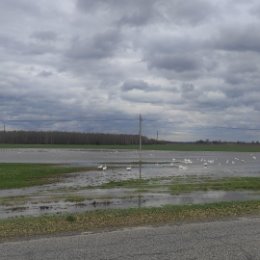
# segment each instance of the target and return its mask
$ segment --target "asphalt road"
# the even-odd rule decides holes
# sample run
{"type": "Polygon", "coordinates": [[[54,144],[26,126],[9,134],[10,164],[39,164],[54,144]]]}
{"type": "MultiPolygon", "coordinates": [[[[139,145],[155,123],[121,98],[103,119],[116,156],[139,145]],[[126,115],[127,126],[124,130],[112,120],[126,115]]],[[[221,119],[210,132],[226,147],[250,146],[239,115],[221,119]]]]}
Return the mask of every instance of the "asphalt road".
{"type": "Polygon", "coordinates": [[[198,259],[243,260],[256,260],[260,259],[260,217],[252,218],[240,218],[235,220],[175,225],[170,226],[137,228],[90,234],[82,234],[71,236],[43,238],[33,240],[4,243],[0,244],[0,260],[6,259],[10,260],[20,259],[63,259],[121,259],[125,260],[130,259],[152,260],[157,259],[182,259],[193,260],[198,259]]]}

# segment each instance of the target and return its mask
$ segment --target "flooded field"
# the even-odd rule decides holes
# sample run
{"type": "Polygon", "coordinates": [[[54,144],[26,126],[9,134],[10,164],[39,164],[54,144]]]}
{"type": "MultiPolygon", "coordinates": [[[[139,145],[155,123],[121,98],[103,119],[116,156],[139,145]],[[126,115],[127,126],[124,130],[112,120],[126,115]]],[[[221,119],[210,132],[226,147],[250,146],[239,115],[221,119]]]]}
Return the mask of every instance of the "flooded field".
{"type": "Polygon", "coordinates": [[[206,152],[180,152],[158,151],[143,151],[141,157],[142,164],[139,164],[139,151],[115,150],[41,149],[0,149],[0,163],[45,163],[66,164],[76,166],[92,166],[95,170],[67,175],[58,182],[51,184],[19,189],[0,190],[0,218],[4,218],[25,215],[37,215],[53,213],[58,214],[66,212],[78,212],[90,210],[113,208],[142,207],[160,206],[168,204],[189,204],[241,200],[249,200],[260,199],[260,190],[231,190],[227,191],[221,190],[199,190],[188,192],[173,193],[171,189],[172,185],[217,180],[222,178],[245,177],[260,177],[260,153],[206,152]]]}

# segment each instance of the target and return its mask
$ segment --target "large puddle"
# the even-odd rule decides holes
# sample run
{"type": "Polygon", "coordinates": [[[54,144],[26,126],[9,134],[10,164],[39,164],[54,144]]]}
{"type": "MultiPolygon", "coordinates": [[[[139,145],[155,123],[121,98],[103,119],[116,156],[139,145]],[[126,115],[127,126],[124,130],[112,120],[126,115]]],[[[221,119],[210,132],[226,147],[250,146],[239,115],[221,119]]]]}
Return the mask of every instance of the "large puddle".
{"type": "Polygon", "coordinates": [[[14,217],[24,215],[39,215],[49,213],[59,214],[66,212],[79,212],[91,210],[113,208],[143,207],[162,206],[168,204],[178,205],[226,201],[249,200],[260,199],[260,192],[238,191],[203,191],[174,195],[169,192],[166,188],[169,181],[180,178],[188,180],[193,177],[202,178],[241,177],[245,176],[260,177],[260,153],[202,152],[179,152],[157,151],[142,151],[142,165],[138,164],[139,155],[137,151],[94,150],[32,149],[0,149],[0,162],[57,163],[90,166],[106,165],[107,169],[81,173],[71,174],[58,183],[21,189],[0,190],[0,218],[14,217]],[[154,189],[121,188],[103,189],[96,187],[113,181],[121,181],[140,178],[147,180],[160,178],[160,188],[154,189]]]}

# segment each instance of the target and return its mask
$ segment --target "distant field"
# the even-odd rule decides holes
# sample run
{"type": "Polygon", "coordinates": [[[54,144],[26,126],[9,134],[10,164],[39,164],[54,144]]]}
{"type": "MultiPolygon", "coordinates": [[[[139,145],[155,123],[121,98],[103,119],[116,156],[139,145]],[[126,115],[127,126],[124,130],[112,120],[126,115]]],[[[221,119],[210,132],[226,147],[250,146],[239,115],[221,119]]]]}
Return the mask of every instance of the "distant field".
{"type": "MultiPolygon", "coordinates": [[[[142,148],[144,150],[154,150],[175,151],[219,151],[242,152],[260,152],[260,144],[199,144],[181,143],[176,144],[150,145],[143,145],[142,148]]],[[[9,148],[33,148],[52,149],[56,148],[69,149],[139,149],[139,145],[68,145],[64,144],[58,145],[31,144],[27,145],[19,144],[0,144],[0,149],[9,148]]]]}

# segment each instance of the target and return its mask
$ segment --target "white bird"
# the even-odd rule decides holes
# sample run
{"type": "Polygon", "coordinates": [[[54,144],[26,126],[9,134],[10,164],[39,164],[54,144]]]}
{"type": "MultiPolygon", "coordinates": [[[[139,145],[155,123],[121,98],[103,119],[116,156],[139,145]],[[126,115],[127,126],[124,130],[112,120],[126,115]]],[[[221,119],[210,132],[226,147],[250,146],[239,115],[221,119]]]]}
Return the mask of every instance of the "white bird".
{"type": "Polygon", "coordinates": [[[184,162],[186,164],[192,164],[192,161],[190,159],[186,159],[185,157],[184,162]]]}
{"type": "Polygon", "coordinates": [[[126,169],[127,171],[131,171],[132,167],[131,166],[127,166],[126,169]]]}
{"type": "Polygon", "coordinates": [[[103,164],[99,165],[98,164],[97,169],[101,169],[99,170],[103,169],[103,165],[101,165],[103,164]]]}
{"type": "Polygon", "coordinates": [[[179,169],[184,170],[188,169],[187,168],[186,166],[180,165],[179,164],[179,169]]]}
{"type": "Polygon", "coordinates": [[[102,169],[103,171],[107,170],[107,165],[104,165],[102,169]]]}

